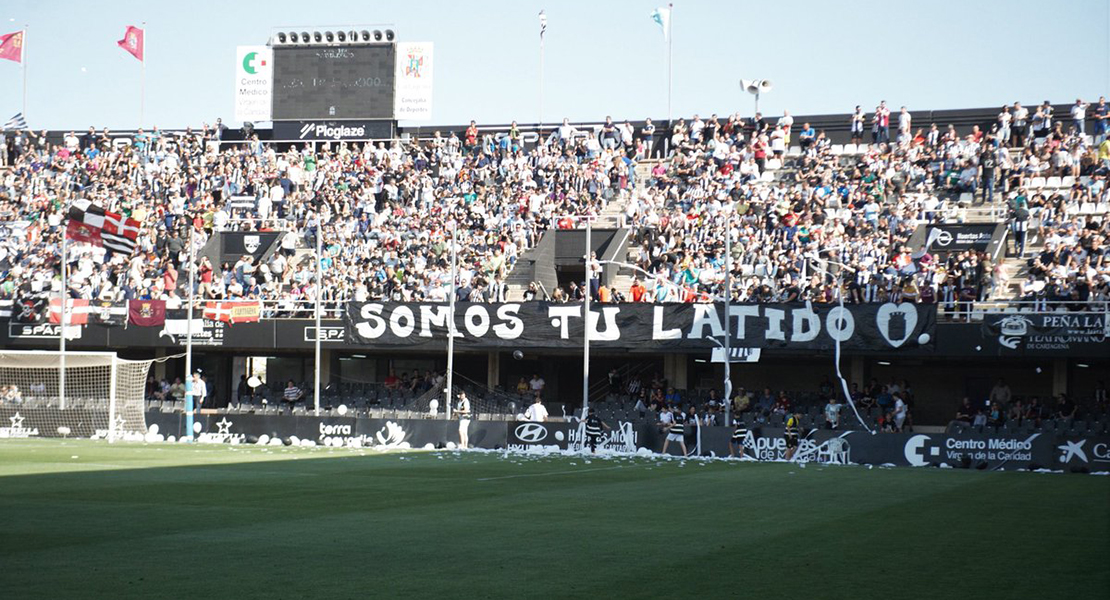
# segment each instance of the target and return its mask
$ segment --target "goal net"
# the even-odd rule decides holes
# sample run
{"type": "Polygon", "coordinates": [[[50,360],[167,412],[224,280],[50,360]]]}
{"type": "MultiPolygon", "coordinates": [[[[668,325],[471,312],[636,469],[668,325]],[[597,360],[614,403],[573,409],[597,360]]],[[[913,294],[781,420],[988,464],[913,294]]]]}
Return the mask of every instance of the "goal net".
{"type": "Polygon", "coordinates": [[[144,397],[146,380],[151,360],[123,360],[111,352],[66,352],[64,356],[59,352],[0,350],[0,438],[61,437],[102,438],[111,441],[118,439],[141,439],[146,432],[144,397]]]}

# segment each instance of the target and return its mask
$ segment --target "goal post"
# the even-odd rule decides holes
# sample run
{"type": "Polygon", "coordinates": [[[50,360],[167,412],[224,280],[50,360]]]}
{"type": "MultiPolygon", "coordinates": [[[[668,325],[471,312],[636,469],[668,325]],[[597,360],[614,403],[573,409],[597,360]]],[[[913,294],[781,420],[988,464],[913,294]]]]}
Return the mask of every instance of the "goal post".
{"type": "Polygon", "coordinates": [[[65,352],[64,357],[59,351],[24,351],[0,350],[0,438],[25,437],[75,437],[114,440],[121,439],[140,439],[147,431],[145,416],[145,388],[151,360],[128,360],[119,358],[115,352],[65,352]]]}

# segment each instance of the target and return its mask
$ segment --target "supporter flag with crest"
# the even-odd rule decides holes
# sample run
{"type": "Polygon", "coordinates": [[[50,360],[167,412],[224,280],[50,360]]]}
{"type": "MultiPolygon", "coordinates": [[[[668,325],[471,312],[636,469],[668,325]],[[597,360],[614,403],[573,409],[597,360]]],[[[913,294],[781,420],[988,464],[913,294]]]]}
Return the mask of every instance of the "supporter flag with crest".
{"type": "Polygon", "coordinates": [[[144,30],[134,26],[128,26],[122,39],[117,42],[118,46],[126,51],[142,62],[144,59],[144,30]]]}
{"type": "MultiPolygon", "coordinates": [[[[67,322],[71,325],[97,324],[107,326],[121,326],[125,324],[127,315],[125,306],[106,301],[70,298],[66,300],[67,322]]],[[[50,303],[49,322],[58,325],[61,321],[61,302],[59,298],[51,298],[50,303]]]]}
{"type": "Polygon", "coordinates": [[[19,63],[23,63],[24,39],[24,30],[12,33],[0,35],[0,59],[5,59],[19,63]]]}
{"type": "Polygon", "coordinates": [[[76,202],[70,209],[66,235],[68,239],[100,246],[110,251],[130,254],[135,250],[140,223],[138,221],[107,211],[87,201],[83,203],[76,202]]]}
{"type": "Polygon", "coordinates": [[[128,306],[129,324],[144,327],[161,326],[166,322],[166,304],[164,300],[130,300],[128,306]]]}
{"type": "Polygon", "coordinates": [[[247,322],[259,322],[261,315],[261,303],[256,301],[226,301],[222,302],[207,302],[202,316],[207,319],[225,322],[230,325],[247,322]]]}

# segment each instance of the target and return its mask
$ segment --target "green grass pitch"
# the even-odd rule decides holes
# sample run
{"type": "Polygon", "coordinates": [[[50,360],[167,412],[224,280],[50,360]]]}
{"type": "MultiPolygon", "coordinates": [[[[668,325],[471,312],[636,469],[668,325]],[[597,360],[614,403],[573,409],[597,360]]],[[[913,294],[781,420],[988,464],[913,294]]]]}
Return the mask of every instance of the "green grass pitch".
{"type": "Polygon", "coordinates": [[[265,598],[540,598],[1031,598],[1105,598],[1110,585],[1110,478],[1098,476],[715,462],[415,451],[390,453],[357,450],[125,444],[51,440],[0,441],[0,598],[265,598]]]}

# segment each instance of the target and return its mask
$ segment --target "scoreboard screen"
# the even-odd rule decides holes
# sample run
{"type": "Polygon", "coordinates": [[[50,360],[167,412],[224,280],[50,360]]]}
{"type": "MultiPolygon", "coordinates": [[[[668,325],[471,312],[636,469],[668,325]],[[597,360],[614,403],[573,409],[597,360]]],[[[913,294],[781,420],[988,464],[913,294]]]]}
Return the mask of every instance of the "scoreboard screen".
{"type": "Polygon", "coordinates": [[[274,69],[272,119],[277,120],[356,119],[392,119],[394,111],[395,73],[395,46],[391,44],[299,47],[277,46],[273,48],[274,69]]]}

